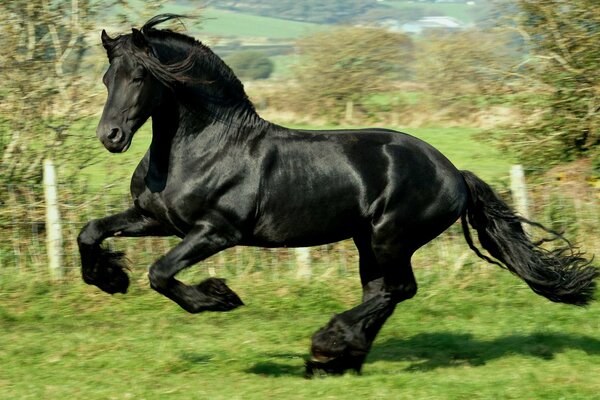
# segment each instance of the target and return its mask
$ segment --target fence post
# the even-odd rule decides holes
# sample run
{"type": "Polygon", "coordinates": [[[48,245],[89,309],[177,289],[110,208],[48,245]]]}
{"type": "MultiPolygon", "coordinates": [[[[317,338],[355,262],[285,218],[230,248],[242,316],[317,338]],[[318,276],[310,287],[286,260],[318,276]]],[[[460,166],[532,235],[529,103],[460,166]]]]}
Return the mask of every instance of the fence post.
{"type": "Polygon", "coordinates": [[[511,182],[511,191],[513,199],[514,208],[521,216],[530,220],[528,199],[523,167],[520,165],[513,165],[510,172],[511,182]]]}
{"type": "Polygon", "coordinates": [[[44,189],[46,208],[46,237],[47,245],[48,265],[52,279],[59,279],[63,277],[63,243],[57,194],[56,174],[53,161],[47,158],[44,162],[44,189]]]}
{"type": "Polygon", "coordinates": [[[348,122],[352,122],[353,118],[354,110],[354,102],[350,100],[351,101],[347,101],[345,111],[345,121],[348,122]]]}
{"type": "Polygon", "coordinates": [[[310,253],[310,249],[306,247],[301,248],[296,248],[295,250],[297,269],[297,278],[310,279],[312,274],[311,266],[310,253]]]}

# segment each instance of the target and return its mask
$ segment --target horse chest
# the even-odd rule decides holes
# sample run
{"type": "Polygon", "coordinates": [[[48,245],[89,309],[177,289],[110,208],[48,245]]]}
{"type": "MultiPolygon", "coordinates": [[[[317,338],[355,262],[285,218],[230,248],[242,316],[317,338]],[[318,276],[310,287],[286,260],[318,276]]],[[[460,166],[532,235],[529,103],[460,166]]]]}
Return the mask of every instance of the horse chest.
{"type": "Polygon", "coordinates": [[[146,190],[134,198],[134,202],[135,206],[142,210],[144,214],[160,221],[165,225],[170,227],[175,232],[179,235],[185,235],[189,230],[192,224],[187,219],[185,215],[179,215],[177,211],[178,209],[170,198],[162,193],[153,193],[148,190],[146,190]]]}

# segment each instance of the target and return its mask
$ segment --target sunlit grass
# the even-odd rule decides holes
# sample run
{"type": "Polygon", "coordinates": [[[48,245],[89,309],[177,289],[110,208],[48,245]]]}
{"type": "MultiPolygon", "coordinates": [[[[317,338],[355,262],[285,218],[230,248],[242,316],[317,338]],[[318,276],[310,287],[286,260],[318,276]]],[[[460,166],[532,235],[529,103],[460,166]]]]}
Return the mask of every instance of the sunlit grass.
{"type": "Polygon", "coordinates": [[[398,306],[378,338],[364,368],[364,374],[307,381],[303,380],[303,360],[307,357],[311,334],[328,320],[332,313],[343,311],[360,301],[358,277],[322,276],[310,282],[256,275],[229,279],[229,285],[241,295],[247,305],[231,313],[190,315],[148,288],[143,271],[135,268],[129,295],[108,296],[76,279],[54,285],[29,277],[0,280],[0,398],[12,399],[117,398],[303,399],[310,398],[344,399],[351,398],[430,398],[434,399],[547,398],[592,399],[600,392],[597,376],[600,363],[600,307],[596,304],[586,309],[569,307],[548,302],[533,293],[507,272],[481,265],[452,272],[446,268],[416,269],[421,291],[415,298],[398,306]]]}

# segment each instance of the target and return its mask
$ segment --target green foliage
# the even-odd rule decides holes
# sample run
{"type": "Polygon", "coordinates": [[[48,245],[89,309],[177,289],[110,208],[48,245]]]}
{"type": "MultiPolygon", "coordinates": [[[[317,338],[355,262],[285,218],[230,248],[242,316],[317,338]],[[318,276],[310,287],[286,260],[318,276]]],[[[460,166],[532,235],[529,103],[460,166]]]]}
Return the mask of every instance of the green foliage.
{"type": "Polygon", "coordinates": [[[415,80],[427,84],[426,90],[433,107],[437,109],[449,109],[455,117],[464,117],[478,110],[489,103],[516,90],[513,86],[514,79],[507,78],[506,73],[521,58],[509,45],[511,37],[496,31],[487,31],[472,29],[452,33],[432,31],[426,34],[416,42],[418,56],[415,66],[415,80]]]}
{"type": "Polygon", "coordinates": [[[274,69],[274,64],[266,54],[256,51],[241,51],[232,54],[225,58],[225,62],[231,67],[239,78],[253,80],[266,79],[270,77],[274,69]]]}
{"type": "Polygon", "coordinates": [[[0,149],[0,185],[31,183],[39,183],[41,179],[41,165],[44,158],[58,153],[64,143],[67,127],[80,113],[87,100],[84,94],[89,87],[82,79],[80,71],[85,47],[84,32],[91,27],[89,20],[78,19],[79,12],[86,14],[90,11],[86,2],[76,3],[47,4],[25,1],[16,1],[0,5],[0,12],[7,17],[0,20],[0,29],[3,39],[3,50],[0,56],[0,78],[4,89],[0,94],[0,113],[3,126],[0,130],[4,146],[0,149]],[[65,125],[57,123],[60,119],[65,125]]]}
{"type": "Polygon", "coordinates": [[[320,115],[326,114],[328,118],[335,120],[340,118],[348,101],[358,101],[366,97],[389,88],[391,83],[408,75],[408,63],[412,56],[412,41],[406,35],[375,29],[342,27],[329,32],[314,34],[298,42],[298,47],[301,57],[301,62],[295,70],[296,79],[299,84],[295,105],[304,112],[320,115]]]}
{"type": "Polygon", "coordinates": [[[577,237],[579,226],[576,214],[576,210],[573,203],[573,199],[565,196],[553,194],[545,206],[545,218],[548,222],[548,227],[558,232],[562,233],[567,237],[577,237]]]}
{"type": "Polygon", "coordinates": [[[555,164],[597,154],[600,137],[600,69],[597,64],[600,59],[600,10],[596,0],[515,0],[514,6],[507,9],[511,14],[513,27],[521,34],[526,57],[514,71],[523,78],[524,86],[534,91],[539,95],[526,97],[520,105],[530,117],[517,121],[511,126],[502,140],[517,152],[518,156],[526,165],[545,168],[555,164]]]}
{"type": "MultiPolygon", "coordinates": [[[[93,49],[100,47],[91,43],[88,34],[96,30],[96,18],[101,4],[86,0],[69,2],[16,0],[0,3],[0,34],[3,39],[3,50],[0,54],[0,79],[2,86],[0,95],[0,186],[31,184],[40,184],[42,177],[42,163],[45,158],[52,158],[60,165],[69,162],[71,169],[64,168],[60,172],[77,171],[93,161],[88,147],[82,145],[83,136],[93,132],[93,127],[85,124],[91,114],[97,113],[97,82],[93,66],[93,49]]],[[[130,11],[136,9],[129,7],[134,0],[117,2],[113,4],[130,11]]],[[[156,11],[161,2],[156,2],[151,6],[145,6],[148,12],[156,11]]],[[[73,176],[64,176],[65,180],[70,181],[73,176]]],[[[124,18],[120,13],[116,18],[124,18]]]]}

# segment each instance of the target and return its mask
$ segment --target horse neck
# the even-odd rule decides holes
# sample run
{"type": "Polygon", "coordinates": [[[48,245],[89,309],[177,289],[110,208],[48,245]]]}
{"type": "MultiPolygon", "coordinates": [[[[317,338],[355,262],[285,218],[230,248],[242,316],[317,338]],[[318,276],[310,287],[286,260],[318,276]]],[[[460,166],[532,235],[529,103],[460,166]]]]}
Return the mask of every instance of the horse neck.
{"type": "MultiPolygon", "coordinates": [[[[196,134],[208,126],[220,126],[230,134],[241,134],[248,129],[265,122],[256,112],[241,83],[223,61],[207,47],[198,42],[192,44],[176,39],[169,40],[156,38],[153,43],[161,61],[168,65],[173,59],[186,60],[191,54],[193,62],[185,69],[185,77],[173,84],[169,85],[173,91],[166,95],[169,106],[173,102],[179,103],[179,124],[177,134],[196,134]]],[[[161,124],[160,129],[166,129],[172,122],[161,124]]]]}
{"type": "Polygon", "coordinates": [[[154,192],[162,191],[165,186],[169,168],[169,161],[172,143],[179,128],[178,108],[176,104],[167,101],[158,106],[156,112],[152,114],[152,139],[149,151],[149,162],[147,174],[145,178],[146,185],[154,192]]]}
{"type": "Polygon", "coordinates": [[[199,110],[190,107],[189,103],[177,100],[177,95],[171,91],[163,100],[160,106],[156,107],[156,111],[152,116],[152,125],[153,135],[150,153],[161,167],[166,167],[168,163],[168,157],[172,143],[186,138],[194,137],[190,142],[197,146],[201,146],[206,150],[213,149],[218,150],[222,144],[230,143],[234,141],[238,143],[251,139],[271,124],[260,117],[252,108],[242,104],[224,109],[214,108],[203,108],[199,110]]]}

